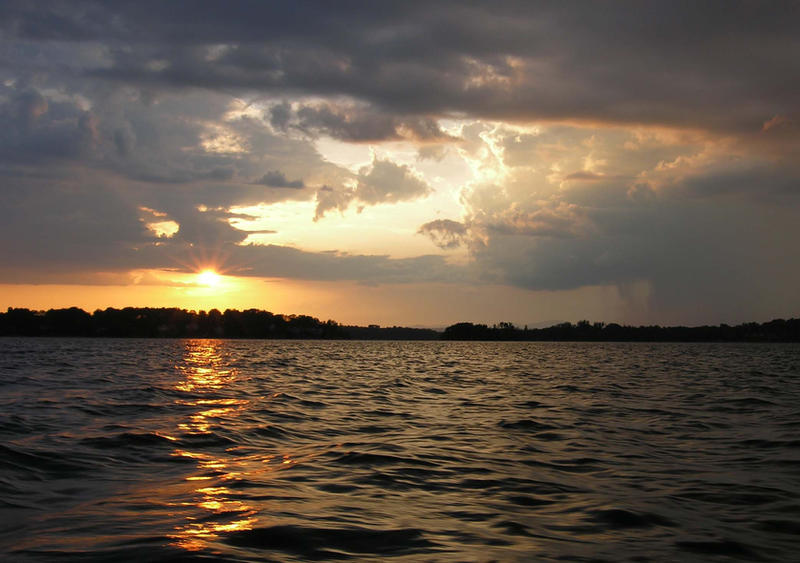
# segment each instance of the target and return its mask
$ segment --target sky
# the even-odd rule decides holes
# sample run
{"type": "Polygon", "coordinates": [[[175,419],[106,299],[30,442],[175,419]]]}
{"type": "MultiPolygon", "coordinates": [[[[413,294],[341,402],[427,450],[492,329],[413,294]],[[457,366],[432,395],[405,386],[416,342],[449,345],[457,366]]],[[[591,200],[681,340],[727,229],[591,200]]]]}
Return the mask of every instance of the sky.
{"type": "Polygon", "coordinates": [[[343,323],[442,327],[461,321],[542,325],[583,319],[634,324],[716,324],[800,317],[800,2],[370,2],[162,1],[110,2],[5,0],[0,6],[0,308],[175,306],[191,309],[255,308],[334,319],[343,323]]]}

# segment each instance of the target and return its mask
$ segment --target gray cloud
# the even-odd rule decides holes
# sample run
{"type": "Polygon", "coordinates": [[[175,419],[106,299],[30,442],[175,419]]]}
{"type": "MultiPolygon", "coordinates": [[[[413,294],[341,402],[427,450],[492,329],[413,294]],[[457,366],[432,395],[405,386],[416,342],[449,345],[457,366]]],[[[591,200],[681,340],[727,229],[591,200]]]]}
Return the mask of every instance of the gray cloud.
{"type": "Polygon", "coordinates": [[[362,168],[356,178],[357,182],[355,187],[336,190],[329,188],[320,190],[317,194],[317,204],[315,220],[322,218],[326,213],[332,210],[338,210],[342,212],[348,208],[353,201],[366,205],[375,205],[417,199],[427,196],[432,192],[432,188],[423,180],[419,178],[406,165],[398,165],[390,161],[375,158],[370,166],[362,168]]]}
{"type": "MultiPolygon", "coordinates": [[[[585,131],[556,128],[527,140],[496,130],[494,141],[509,148],[502,154],[506,177],[501,185],[475,183],[461,195],[466,208],[463,239],[484,279],[535,290],[558,290],[610,284],[623,288],[644,282],[650,287],[649,303],[651,317],[676,322],[707,322],[711,319],[761,318],[763,311],[800,306],[792,288],[800,279],[800,265],[788,258],[786,241],[800,237],[800,225],[796,220],[800,191],[800,169],[786,162],[781,165],[759,156],[711,144],[691,145],[672,138],[653,145],[651,140],[635,137],[635,133],[595,132],[589,143],[585,131]],[[565,174],[557,172],[587,162],[602,170],[565,174]],[[576,135],[581,142],[565,142],[576,135]]],[[[422,227],[437,234],[438,221],[422,227]]],[[[469,150],[482,154],[478,146],[469,150]]]]}
{"type": "Polygon", "coordinates": [[[301,279],[333,281],[344,280],[354,280],[367,283],[455,282],[466,281],[468,277],[464,268],[450,265],[443,256],[431,255],[400,259],[393,259],[386,256],[366,255],[354,255],[340,252],[314,253],[281,246],[270,245],[259,247],[253,246],[237,247],[234,256],[249,265],[248,274],[268,277],[283,277],[301,279]]]}
{"type": "Polygon", "coordinates": [[[380,160],[376,158],[370,167],[361,168],[358,177],[358,182],[354,194],[358,201],[371,205],[382,203],[403,201],[427,196],[432,190],[426,182],[415,176],[407,166],[401,165],[385,160],[380,160]]]}
{"type": "Polygon", "coordinates": [[[760,199],[776,200],[789,196],[800,196],[800,175],[796,168],[764,162],[751,162],[732,161],[718,164],[710,170],[688,175],[675,184],[675,189],[683,191],[687,196],[709,198],[727,195],[751,196],[760,199]]]}
{"type": "Polygon", "coordinates": [[[85,270],[108,271],[143,266],[144,262],[139,260],[137,249],[151,244],[154,239],[138,219],[138,210],[127,202],[124,192],[106,186],[77,180],[66,184],[54,184],[46,178],[20,178],[12,184],[5,182],[0,192],[0,206],[3,210],[3,220],[0,225],[0,274],[5,281],[14,280],[14,272],[23,271],[38,274],[60,274],[85,270]]]}
{"type": "Polygon", "coordinates": [[[511,234],[533,236],[560,237],[573,237],[581,234],[588,235],[584,226],[585,220],[583,214],[584,210],[578,206],[564,202],[555,203],[548,201],[540,204],[533,210],[523,211],[513,206],[501,213],[494,214],[486,227],[492,233],[507,235],[511,234]]]}
{"type": "Polygon", "coordinates": [[[605,175],[587,171],[577,171],[564,176],[564,180],[585,181],[598,181],[610,179],[605,175]]]}
{"type": "Polygon", "coordinates": [[[395,121],[391,115],[385,114],[349,115],[326,104],[315,106],[306,105],[297,110],[298,127],[305,131],[322,132],[336,138],[348,141],[366,141],[398,138],[395,121]]]}
{"type": "Polygon", "coordinates": [[[126,190],[130,202],[189,219],[198,205],[214,208],[314,198],[315,189],[307,188],[302,180],[287,179],[286,174],[309,176],[316,182],[336,185],[353,176],[350,172],[324,161],[309,142],[273,134],[267,124],[248,117],[224,119],[232,101],[230,97],[208,92],[172,93],[145,96],[139,91],[127,87],[109,90],[88,86],[79,94],[60,91],[45,82],[39,89],[0,84],[0,176],[8,190],[21,178],[46,176],[55,184],[67,185],[76,178],[90,175],[95,182],[105,182],[126,190]]]}
{"type": "Polygon", "coordinates": [[[286,100],[280,103],[272,106],[269,111],[269,121],[274,128],[285,132],[288,128],[292,115],[292,110],[291,106],[286,100]]]}
{"type": "Polygon", "coordinates": [[[5,101],[0,98],[0,161],[22,165],[31,165],[70,160],[82,158],[87,155],[96,139],[96,124],[91,115],[70,103],[50,101],[35,89],[26,89],[21,91],[5,88],[3,93],[8,96],[5,101]]]}
{"type": "Polygon", "coordinates": [[[467,230],[466,226],[462,223],[447,219],[439,219],[424,224],[419,228],[418,233],[428,236],[437,247],[444,249],[450,249],[459,247],[463,244],[467,230]]]}
{"type": "Polygon", "coordinates": [[[295,180],[289,181],[283,172],[275,170],[268,172],[259,180],[255,183],[271,187],[283,188],[300,189],[305,187],[303,180],[295,180]]]}
{"type": "Polygon", "coordinates": [[[324,217],[326,213],[336,210],[342,213],[349,207],[354,198],[353,190],[348,188],[334,189],[324,185],[317,193],[316,198],[317,203],[314,220],[316,221],[324,217]]]}
{"type": "Polygon", "coordinates": [[[379,255],[362,255],[343,252],[310,252],[282,246],[240,245],[248,233],[232,227],[226,220],[249,217],[219,209],[191,209],[184,206],[168,207],[163,211],[142,211],[130,203],[128,191],[99,184],[54,185],[40,179],[23,179],[0,190],[0,206],[7,216],[0,224],[0,281],[7,283],[68,283],[72,280],[87,283],[86,273],[121,274],[130,270],[158,268],[189,272],[202,265],[213,261],[229,274],[331,281],[350,280],[368,283],[405,283],[425,281],[453,282],[466,280],[464,269],[450,265],[443,256],[424,256],[402,259],[379,255]],[[180,230],[170,237],[157,238],[144,224],[156,220],[172,220],[180,224],[180,230]]]}
{"type": "MultiPolygon", "coordinates": [[[[432,118],[412,116],[403,117],[367,108],[358,108],[326,103],[326,104],[303,104],[295,111],[294,127],[300,130],[313,135],[325,134],[337,139],[352,142],[363,142],[405,139],[420,141],[453,141],[455,138],[443,132],[436,121],[432,118]]],[[[281,118],[280,122],[284,130],[291,122],[288,118],[284,123],[283,104],[277,107],[281,118]]]]}
{"type": "MultiPolygon", "coordinates": [[[[709,2],[676,6],[657,2],[630,2],[615,6],[547,4],[507,1],[484,5],[458,2],[410,3],[377,9],[367,2],[336,7],[326,2],[303,2],[285,6],[247,2],[143,2],[135,4],[76,3],[67,9],[57,2],[26,3],[13,1],[4,3],[2,25],[7,36],[18,41],[58,41],[68,48],[97,43],[109,46],[103,56],[84,54],[70,65],[90,75],[131,84],[176,87],[195,86],[218,89],[241,88],[288,95],[347,96],[400,115],[438,115],[455,113],[494,118],[561,119],[632,123],[666,124],[724,130],[757,131],[774,116],[797,112],[798,68],[795,2],[747,3],[709,2]]],[[[363,128],[343,129],[334,116],[312,116],[344,134],[368,134],[363,128]]],[[[29,61],[13,60],[20,67],[29,61]]]]}

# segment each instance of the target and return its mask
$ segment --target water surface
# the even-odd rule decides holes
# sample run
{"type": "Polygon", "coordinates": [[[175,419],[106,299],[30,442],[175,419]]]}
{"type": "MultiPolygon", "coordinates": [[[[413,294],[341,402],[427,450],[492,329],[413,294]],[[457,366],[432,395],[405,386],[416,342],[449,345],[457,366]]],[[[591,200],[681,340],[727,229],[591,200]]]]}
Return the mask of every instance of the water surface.
{"type": "Polygon", "coordinates": [[[744,344],[361,342],[65,339],[0,339],[0,559],[15,561],[296,561],[341,559],[431,561],[793,560],[800,545],[800,345],[744,344]]]}

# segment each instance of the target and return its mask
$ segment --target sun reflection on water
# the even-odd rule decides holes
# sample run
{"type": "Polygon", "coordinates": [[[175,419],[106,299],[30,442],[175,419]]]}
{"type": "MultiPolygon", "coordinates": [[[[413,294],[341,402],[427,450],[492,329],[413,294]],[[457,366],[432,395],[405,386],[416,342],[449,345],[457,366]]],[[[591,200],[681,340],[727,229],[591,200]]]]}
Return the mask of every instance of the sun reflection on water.
{"type": "MultiPolygon", "coordinates": [[[[196,488],[187,492],[191,500],[179,503],[185,508],[194,508],[170,535],[175,546],[190,551],[202,550],[224,533],[252,529],[257,521],[255,508],[246,502],[233,498],[233,492],[225,486],[207,486],[208,482],[215,479],[223,481],[236,479],[242,473],[230,470],[228,459],[206,452],[195,452],[184,449],[175,449],[172,455],[196,460],[199,473],[185,477],[187,484],[197,483],[196,488]]],[[[200,408],[186,420],[178,423],[178,429],[187,434],[211,434],[213,425],[231,426],[248,404],[247,400],[215,396],[236,380],[238,373],[227,364],[220,342],[209,340],[186,341],[183,362],[175,368],[183,378],[174,386],[177,390],[188,393],[208,395],[208,398],[176,401],[181,405],[200,408]]]]}
{"type": "Polygon", "coordinates": [[[182,364],[176,366],[177,371],[185,377],[176,386],[177,390],[187,392],[207,392],[220,389],[233,382],[236,378],[237,374],[236,370],[227,365],[220,342],[212,340],[188,340],[186,344],[182,364]]]}
{"type": "MultiPolygon", "coordinates": [[[[227,401],[235,401],[231,399],[224,402],[216,403],[217,408],[212,408],[199,411],[191,415],[188,421],[179,423],[178,428],[185,432],[197,434],[209,434],[213,419],[229,419],[238,415],[238,414],[249,401],[244,400],[239,400],[233,403],[227,401]],[[236,406],[219,406],[224,404],[236,406]]],[[[197,401],[188,401],[180,404],[192,406],[201,406],[203,402],[197,401]]]]}

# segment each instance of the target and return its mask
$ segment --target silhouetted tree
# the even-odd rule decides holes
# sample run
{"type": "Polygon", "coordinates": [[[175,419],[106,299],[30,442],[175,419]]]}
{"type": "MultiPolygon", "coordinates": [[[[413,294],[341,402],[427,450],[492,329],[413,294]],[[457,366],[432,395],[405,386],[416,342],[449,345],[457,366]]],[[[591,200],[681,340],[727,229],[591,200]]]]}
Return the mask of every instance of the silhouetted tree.
{"type": "Polygon", "coordinates": [[[433,330],[372,325],[368,327],[342,326],[332,320],[322,322],[308,315],[279,315],[257,309],[198,312],[174,308],[132,308],[97,310],[90,314],[78,308],[52,309],[45,312],[9,307],[5,313],[0,313],[0,336],[55,336],[252,338],[329,338],[443,340],[514,340],[547,341],[585,340],[626,341],[673,341],[688,342],[713,341],[800,342],[800,319],[777,319],[761,324],[751,322],[733,326],[728,325],[691,327],[662,327],[657,325],[633,327],[582,320],[574,325],[568,322],[541,329],[519,329],[509,322],[501,322],[490,328],[486,325],[462,322],[449,326],[441,333],[433,330]]]}

